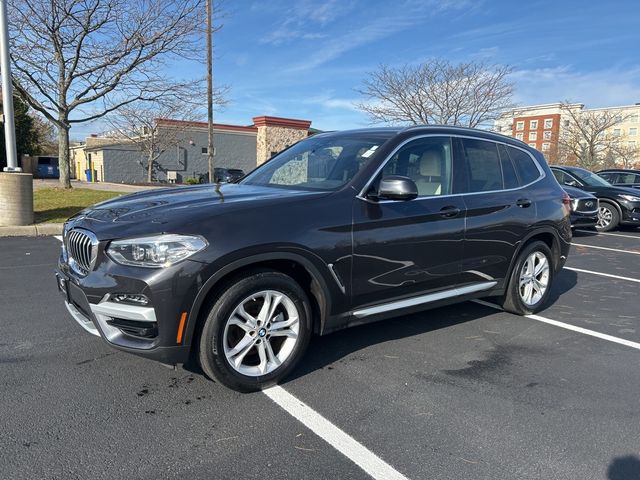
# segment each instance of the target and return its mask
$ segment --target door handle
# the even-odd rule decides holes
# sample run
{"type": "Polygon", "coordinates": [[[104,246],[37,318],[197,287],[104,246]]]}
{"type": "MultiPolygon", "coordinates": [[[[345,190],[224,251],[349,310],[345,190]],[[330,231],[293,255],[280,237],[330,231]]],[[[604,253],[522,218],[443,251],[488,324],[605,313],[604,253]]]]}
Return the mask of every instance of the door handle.
{"type": "Polygon", "coordinates": [[[454,217],[458,215],[461,211],[460,208],[453,206],[445,206],[439,212],[441,217],[448,218],[454,217]]]}
{"type": "Polygon", "coordinates": [[[522,208],[526,208],[530,206],[531,206],[532,202],[530,199],[525,198],[521,198],[516,201],[516,205],[522,208]]]}

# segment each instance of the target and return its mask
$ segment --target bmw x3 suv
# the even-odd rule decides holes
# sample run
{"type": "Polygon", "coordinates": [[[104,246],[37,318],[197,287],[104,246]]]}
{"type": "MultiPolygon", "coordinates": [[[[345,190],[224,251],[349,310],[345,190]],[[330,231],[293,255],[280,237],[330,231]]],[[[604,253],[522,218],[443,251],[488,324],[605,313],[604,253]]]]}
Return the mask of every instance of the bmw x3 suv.
{"type": "Polygon", "coordinates": [[[256,390],[280,381],[301,360],[312,334],[326,334],[343,328],[481,297],[492,297],[508,311],[523,315],[537,312],[547,303],[555,274],[563,267],[570,247],[570,199],[557,182],[540,153],[517,140],[489,132],[453,127],[425,127],[368,129],[318,134],[295,144],[253,171],[237,184],[191,186],[136,193],[98,204],[70,218],[64,228],[62,249],[56,273],[58,286],[70,314],[84,329],[116,348],[172,365],[197,360],[207,376],[239,391],[256,390]]]}

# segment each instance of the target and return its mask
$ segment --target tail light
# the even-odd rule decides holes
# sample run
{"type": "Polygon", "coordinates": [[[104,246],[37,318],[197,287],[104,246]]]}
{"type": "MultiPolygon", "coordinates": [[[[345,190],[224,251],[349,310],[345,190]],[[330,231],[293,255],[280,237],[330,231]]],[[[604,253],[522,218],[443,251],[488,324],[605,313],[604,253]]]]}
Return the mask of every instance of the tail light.
{"type": "Polygon", "coordinates": [[[567,215],[570,215],[571,211],[571,199],[569,195],[565,192],[563,192],[562,200],[563,206],[567,215]]]}

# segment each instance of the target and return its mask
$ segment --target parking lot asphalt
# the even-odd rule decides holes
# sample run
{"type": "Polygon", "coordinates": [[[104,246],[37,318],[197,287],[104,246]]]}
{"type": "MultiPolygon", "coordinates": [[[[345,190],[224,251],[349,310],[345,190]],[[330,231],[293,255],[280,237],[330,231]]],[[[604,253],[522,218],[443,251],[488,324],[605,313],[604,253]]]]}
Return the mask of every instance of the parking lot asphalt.
{"type": "MultiPolygon", "coordinates": [[[[519,317],[471,302],[356,328],[314,339],[304,361],[282,387],[396,471],[399,478],[428,479],[633,479],[640,478],[639,349],[640,315],[638,311],[640,230],[626,230],[606,235],[577,232],[566,269],[559,274],[553,290],[553,303],[539,316],[629,341],[628,346],[525,317],[519,317]]],[[[0,478],[208,478],[272,478],[276,479],[385,478],[382,473],[367,473],[351,460],[359,455],[350,444],[320,437],[262,393],[240,395],[205,379],[200,373],[167,367],[111,349],[101,340],[85,333],[67,314],[51,276],[60,247],[57,238],[0,238],[0,408],[3,426],[0,435],[0,478]]]]}

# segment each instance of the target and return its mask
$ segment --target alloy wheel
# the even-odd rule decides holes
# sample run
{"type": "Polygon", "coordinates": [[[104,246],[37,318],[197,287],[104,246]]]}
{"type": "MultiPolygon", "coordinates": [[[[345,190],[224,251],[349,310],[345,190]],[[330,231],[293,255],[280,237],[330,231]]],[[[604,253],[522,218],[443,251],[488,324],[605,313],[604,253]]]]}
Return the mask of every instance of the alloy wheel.
{"type": "Polygon", "coordinates": [[[613,218],[613,214],[609,208],[602,206],[600,206],[598,210],[598,218],[596,226],[598,228],[605,228],[609,226],[613,218]]]}
{"type": "Polygon", "coordinates": [[[240,374],[254,377],[268,374],[276,370],[290,357],[297,343],[300,324],[298,310],[291,298],[282,292],[271,290],[264,290],[247,297],[238,304],[226,322],[223,335],[224,354],[230,366],[240,374]]]}
{"type": "Polygon", "coordinates": [[[547,257],[542,253],[538,251],[533,251],[527,258],[523,264],[521,269],[519,281],[519,292],[521,299],[526,305],[530,307],[537,304],[543,297],[548,288],[549,280],[549,263],[547,257]]]}

